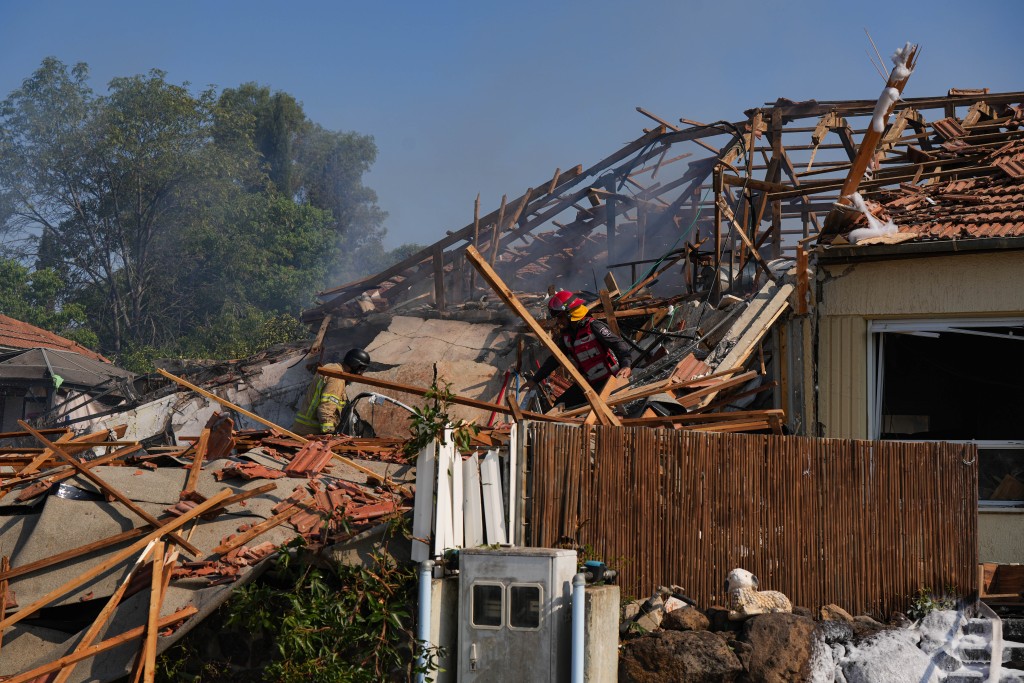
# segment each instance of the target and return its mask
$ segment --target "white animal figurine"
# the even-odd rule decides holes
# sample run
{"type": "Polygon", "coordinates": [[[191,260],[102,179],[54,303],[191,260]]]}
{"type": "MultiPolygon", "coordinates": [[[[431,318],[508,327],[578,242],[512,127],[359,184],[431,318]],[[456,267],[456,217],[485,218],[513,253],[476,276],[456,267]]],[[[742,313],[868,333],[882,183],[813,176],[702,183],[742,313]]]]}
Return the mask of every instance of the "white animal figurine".
{"type": "Polygon", "coordinates": [[[726,580],[726,588],[729,600],[729,610],[728,619],[735,621],[742,620],[752,616],[766,613],[787,612],[792,612],[792,606],[790,601],[783,593],[775,591],[758,591],[758,579],[751,572],[737,567],[729,573],[726,580]]]}

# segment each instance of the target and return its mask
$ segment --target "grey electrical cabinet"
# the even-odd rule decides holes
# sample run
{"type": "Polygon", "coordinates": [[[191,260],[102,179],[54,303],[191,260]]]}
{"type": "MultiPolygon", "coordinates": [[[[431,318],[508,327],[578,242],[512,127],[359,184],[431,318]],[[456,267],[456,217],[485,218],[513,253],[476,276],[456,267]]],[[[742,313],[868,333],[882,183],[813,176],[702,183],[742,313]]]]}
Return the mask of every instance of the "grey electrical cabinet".
{"type": "Polygon", "coordinates": [[[577,558],[574,550],[510,547],[495,549],[463,549],[459,555],[460,582],[458,678],[460,682],[485,681],[489,683],[560,682],[569,680],[571,661],[571,631],[570,626],[572,581],[577,569],[577,558]]]}

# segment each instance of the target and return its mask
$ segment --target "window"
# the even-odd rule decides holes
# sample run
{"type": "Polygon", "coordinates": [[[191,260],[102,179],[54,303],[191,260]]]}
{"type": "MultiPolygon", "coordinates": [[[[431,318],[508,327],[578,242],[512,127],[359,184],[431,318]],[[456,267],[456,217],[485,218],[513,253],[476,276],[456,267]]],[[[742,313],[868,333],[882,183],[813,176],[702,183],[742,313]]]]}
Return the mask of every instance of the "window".
{"type": "Polygon", "coordinates": [[[509,626],[513,629],[527,629],[532,630],[539,629],[541,618],[541,605],[543,593],[541,585],[510,585],[509,590],[509,626]]]}
{"type": "Polygon", "coordinates": [[[472,621],[473,626],[484,628],[491,628],[498,629],[502,626],[503,606],[503,597],[504,593],[502,584],[475,583],[472,587],[471,603],[472,621]]]}
{"type": "Polygon", "coordinates": [[[979,450],[979,500],[982,507],[1024,505],[1024,427],[1019,417],[1024,411],[1024,318],[977,318],[961,319],[874,321],[869,323],[868,383],[869,387],[868,434],[870,438],[905,440],[938,440],[976,444],[979,450]]]}

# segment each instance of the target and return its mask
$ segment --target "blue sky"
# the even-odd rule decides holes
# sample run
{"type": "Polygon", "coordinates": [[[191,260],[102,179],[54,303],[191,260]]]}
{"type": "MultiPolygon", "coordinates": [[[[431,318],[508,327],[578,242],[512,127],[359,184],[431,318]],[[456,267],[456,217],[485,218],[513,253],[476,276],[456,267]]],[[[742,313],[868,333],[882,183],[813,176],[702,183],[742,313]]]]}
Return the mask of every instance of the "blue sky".
{"type": "Polygon", "coordinates": [[[252,81],[295,95],[310,118],[330,129],[372,134],[380,151],[367,182],[388,214],[388,246],[409,242],[430,243],[472,221],[473,200],[480,192],[483,212],[496,208],[504,192],[512,199],[561,168],[594,163],[640,135],[651,122],[634,110],[639,105],[673,122],[680,117],[704,121],[742,119],[742,110],[784,97],[792,99],[875,99],[883,84],[867,55],[866,27],[885,58],[908,40],[922,45],[921,57],[904,93],[909,97],[942,95],[951,87],[988,87],[995,91],[1024,90],[1024,59],[1019,34],[1024,22],[1024,2],[1017,0],[878,2],[692,0],[459,2],[451,0],[363,2],[195,2],[0,0],[0,95],[6,96],[50,54],[67,63],[87,62],[98,91],[112,78],[163,69],[171,82],[225,88],[252,81]]]}

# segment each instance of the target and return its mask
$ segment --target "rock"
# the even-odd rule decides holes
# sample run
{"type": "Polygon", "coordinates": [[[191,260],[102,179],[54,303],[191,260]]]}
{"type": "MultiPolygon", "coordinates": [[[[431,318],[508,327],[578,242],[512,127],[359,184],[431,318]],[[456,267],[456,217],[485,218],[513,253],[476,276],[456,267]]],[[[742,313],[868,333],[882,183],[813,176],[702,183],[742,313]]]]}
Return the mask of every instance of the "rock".
{"type": "Polygon", "coordinates": [[[709,630],[714,631],[732,631],[739,632],[742,628],[743,622],[735,622],[728,619],[729,609],[718,605],[715,605],[710,607],[704,612],[709,621],[709,630]]]}
{"type": "Polygon", "coordinates": [[[853,618],[852,625],[854,632],[855,639],[860,640],[870,637],[881,631],[890,629],[891,627],[880,623],[872,618],[865,615],[859,615],[853,618]]]}
{"type": "Polygon", "coordinates": [[[644,601],[640,600],[634,600],[625,604],[622,609],[621,620],[624,621],[630,621],[636,618],[639,614],[644,601]]]}
{"type": "Polygon", "coordinates": [[[889,623],[892,626],[900,628],[908,628],[914,623],[908,616],[903,613],[895,610],[890,616],[889,623]]]}
{"type": "Polygon", "coordinates": [[[846,643],[852,640],[854,636],[854,632],[852,624],[845,621],[832,620],[817,622],[815,630],[817,637],[827,644],[832,645],[839,643],[846,643]]]}
{"type": "Polygon", "coordinates": [[[842,608],[834,604],[829,604],[820,608],[819,615],[820,620],[825,621],[840,621],[853,622],[853,617],[842,608]]]}
{"type": "Polygon", "coordinates": [[[766,683],[782,683],[805,680],[809,661],[813,646],[815,625],[810,619],[789,613],[775,613],[755,616],[745,622],[744,639],[751,645],[752,651],[747,668],[750,680],[766,683]]]}
{"type": "Polygon", "coordinates": [[[745,641],[739,640],[734,638],[729,644],[729,646],[736,655],[744,669],[745,670],[749,670],[751,658],[753,652],[753,648],[751,644],[745,641]]]}
{"type": "Polygon", "coordinates": [[[741,663],[722,638],[708,631],[663,631],[645,635],[625,644],[619,659],[619,682],[624,683],[663,683],[667,681],[682,683],[733,683],[743,671],[741,663]]]}
{"type": "Polygon", "coordinates": [[[961,615],[955,610],[935,610],[923,617],[917,629],[921,635],[919,647],[924,653],[931,654],[944,648],[952,638],[953,634],[958,634],[961,626],[961,615]]]}
{"type": "Polygon", "coordinates": [[[841,667],[846,683],[937,683],[940,679],[940,673],[937,667],[933,665],[929,656],[917,648],[916,639],[908,629],[889,629],[877,633],[849,650],[846,658],[841,661],[841,667]]]}
{"type": "Polygon", "coordinates": [[[708,630],[709,622],[708,618],[697,609],[691,607],[681,608],[666,613],[661,623],[661,629],[680,631],[703,631],[708,630]]]}

